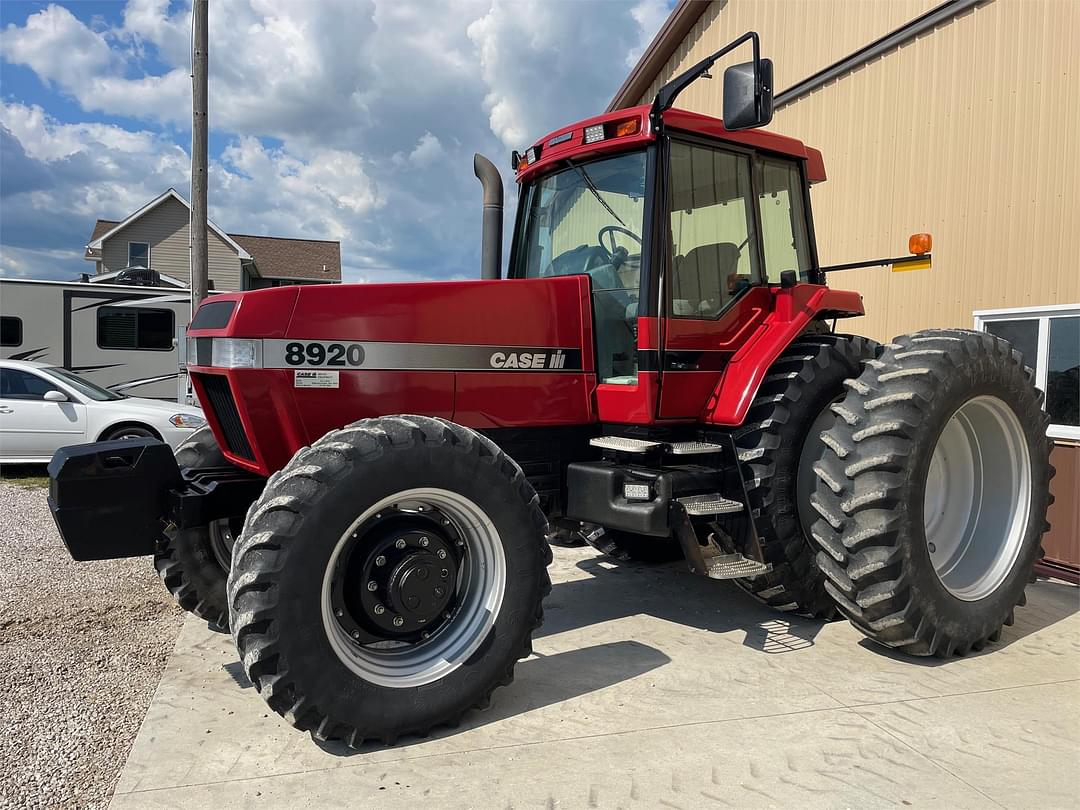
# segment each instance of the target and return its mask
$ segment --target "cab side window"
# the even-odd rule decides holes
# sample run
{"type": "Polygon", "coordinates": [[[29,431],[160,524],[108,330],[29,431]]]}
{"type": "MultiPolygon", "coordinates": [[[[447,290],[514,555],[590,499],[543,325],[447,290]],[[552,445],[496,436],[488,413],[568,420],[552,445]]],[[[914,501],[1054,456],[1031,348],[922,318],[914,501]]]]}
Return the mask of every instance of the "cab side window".
{"type": "Polygon", "coordinates": [[[41,377],[22,370],[5,368],[0,370],[0,398],[22,400],[43,400],[46,391],[59,390],[41,377]]]}
{"type": "Polygon", "coordinates": [[[779,284],[784,270],[796,270],[800,281],[808,281],[811,268],[811,263],[801,175],[797,166],[790,161],[760,158],[756,162],[757,182],[759,193],[758,201],[762,231],[763,250],[768,282],[774,284],[779,284]]]}
{"type": "Polygon", "coordinates": [[[710,319],[717,317],[737,295],[760,279],[756,255],[750,161],[747,156],[706,146],[675,141],[671,145],[670,205],[672,257],[670,291],[671,316],[679,318],[710,319]]]}

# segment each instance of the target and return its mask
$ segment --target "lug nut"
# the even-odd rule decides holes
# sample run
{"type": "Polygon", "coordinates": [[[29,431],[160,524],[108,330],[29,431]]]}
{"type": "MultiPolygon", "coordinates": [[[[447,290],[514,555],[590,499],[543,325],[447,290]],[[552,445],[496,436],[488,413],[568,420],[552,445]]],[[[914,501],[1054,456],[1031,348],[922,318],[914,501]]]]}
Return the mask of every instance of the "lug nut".
{"type": "Polygon", "coordinates": [[[393,626],[398,627],[403,626],[404,620],[401,616],[396,616],[393,620],[393,626]]]}
{"type": "Polygon", "coordinates": [[[406,546],[406,540],[403,538],[399,538],[395,543],[395,547],[399,549],[404,549],[406,546]]]}
{"type": "Polygon", "coordinates": [[[437,586],[434,590],[434,595],[438,598],[442,598],[445,594],[445,590],[442,586],[437,586]]]}
{"type": "Polygon", "coordinates": [[[440,559],[446,559],[447,555],[446,551],[443,549],[438,549],[437,553],[437,557],[440,559]]]}
{"type": "Polygon", "coordinates": [[[378,587],[377,581],[369,581],[367,584],[367,589],[372,592],[376,591],[378,587]]]}
{"type": "Polygon", "coordinates": [[[422,639],[426,639],[430,637],[430,633],[427,631],[423,631],[421,634],[422,639]]]}
{"type": "Polygon", "coordinates": [[[928,549],[931,553],[935,553],[936,552],[936,548],[935,543],[932,542],[928,543],[928,549]]]}
{"type": "Polygon", "coordinates": [[[445,525],[449,525],[450,523],[449,519],[444,518],[442,521],[442,524],[445,525]]]}
{"type": "Polygon", "coordinates": [[[335,615],[339,618],[343,616],[343,610],[339,608],[335,611],[335,615]]]}
{"type": "Polygon", "coordinates": [[[376,604],[373,609],[376,615],[381,615],[385,613],[385,607],[381,604],[376,604]]]}
{"type": "Polygon", "coordinates": [[[359,631],[353,631],[352,636],[355,639],[359,639],[360,635],[359,631]]]}
{"type": "Polygon", "coordinates": [[[449,619],[451,617],[451,613],[449,611],[445,611],[443,614],[443,618],[445,619],[449,619]]]}
{"type": "Polygon", "coordinates": [[[419,540],[419,545],[425,548],[429,546],[429,538],[426,536],[422,536],[419,540]]]}
{"type": "Polygon", "coordinates": [[[448,569],[444,568],[440,570],[440,573],[442,578],[447,578],[449,573],[448,569]]]}
{"type": "Polygon", "coordinates": [[[375,566],[382,566],[386,564],[386,557],[383,555],[378,555],[375,560],[375,566]]]}

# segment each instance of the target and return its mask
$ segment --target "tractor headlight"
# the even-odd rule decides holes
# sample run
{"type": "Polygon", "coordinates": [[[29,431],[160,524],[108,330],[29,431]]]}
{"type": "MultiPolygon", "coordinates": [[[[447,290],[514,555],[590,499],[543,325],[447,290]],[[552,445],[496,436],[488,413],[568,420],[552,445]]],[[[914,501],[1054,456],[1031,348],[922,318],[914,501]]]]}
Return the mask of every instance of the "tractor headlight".
{"type": "Polygon", "coordinates": [[[221,368],[258,368],[261,364],[260,350],[261,346],[260,341],[252,339],[224,338],[212,338],[211,366],[221,368]]]}
{"type": "Polygon", "coordinates": [[[169,417],[169,422],[175,427],[195,430],[206,425],[206,419],[200,415],[187,413],[178,413],[169,417]]]}

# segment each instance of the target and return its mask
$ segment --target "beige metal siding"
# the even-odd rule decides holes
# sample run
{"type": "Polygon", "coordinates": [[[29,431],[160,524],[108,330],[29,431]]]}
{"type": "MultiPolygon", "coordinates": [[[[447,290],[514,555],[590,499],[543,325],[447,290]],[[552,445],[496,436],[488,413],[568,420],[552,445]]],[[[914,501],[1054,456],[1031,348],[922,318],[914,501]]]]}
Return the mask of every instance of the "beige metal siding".
{"type": "MultiPolygon", "coordinates": [[[[933,270],[892,274],[885,268],[842,272],[831,278],[832,286],[862,291],[869,315],[844,326],[880,339],[927,326],[970,326],[976,309],[1080,302],[1080,254],[1074,244],[1080,229],[1080,103],[1075,89],[1080,75],[1080,4],[1071,0],[995,0],[948,22],[779,110],[769,129],[800,138],[822,151],[829,179],[812,190],[820,259],[824,264],[904,254],[909,233],[929,230],[935,238],[933,270]]],[[[823,65],[795,75],[780,66],[799,51],[775,47],[775,43],[802,41],[801,49],[814,49],[823,41],[821,26],[834,23],[848,53],[886,32],[867,29],[862,42],[851,41],[844,33],[866,5],[882,12],[894,4],[852,0],[806,4],[754,2],[748,11],[744,0],[730,0],[718,18],[707,12],[701,22],[729,17],[722,30],[708,34],[713,47],[752,27],[762,32],[764,53],[776,60],[779,90],[823,65]],[[773,6],[813,11],[776,16],[773,6]]],[[[719,116],[719,70],[716,79],[681,96],[678,104],[719,116]]],[[[915,4],[905,12],[911,18],[932,4],[915,4]]],[[[830,63],[846,54],[837,52],[822,62],[830,63]]],[[[665,81],[681,64],[660,77],[665,81]]]]}
{"type": "MultiPolygon", "coordinates": [[[[103,242],[103,272],[115,271],[127,266],[128,242],[148,242],[150,246],[150,259],[153,270],[181,279],[187,279],[189,271],[189,209],[177,200],[169,198],[103,242]]],[[[241,264],[236,251],[211,229],[208,236],[209,277],[218,291],[241,289],[241,264]]]]}
{"type": "MultiPolygon", "coordinates": [[[[774,61],[774,88],[779,92],[903,25],[938,5],[942,0],[715,0],[703,14],[639,103],[650,103],[662,84],[747,31],[754,30],[760,34],[762,54],[774,61]]],[[[712,72],[714,79],[697,82],[680,95],[677,106],[712,114],[719,110],[722,93],[722,66],[749,60],[751,51],[748,44],[717,65],[712,72]]]]}

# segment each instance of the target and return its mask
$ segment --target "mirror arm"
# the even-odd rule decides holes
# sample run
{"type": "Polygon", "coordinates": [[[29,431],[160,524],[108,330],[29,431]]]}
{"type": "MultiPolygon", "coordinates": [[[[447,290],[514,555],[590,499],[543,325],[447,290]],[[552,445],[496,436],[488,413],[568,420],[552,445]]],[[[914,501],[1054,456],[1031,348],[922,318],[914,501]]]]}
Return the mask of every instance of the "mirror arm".
{"type": "Polygon", "coordinates": [[[757,32],[749,31],[662,86],[656,96],[649,115],[651,126],[657,135],[661,134],[663,112],[672,107],[675,101],[683,90],[703,75],[707,73],[716,61],[748,40],[752,42],[755,79],[755,111],[760,115],[760,106],[763,87],[763,83],[760,69],[759,38],[757,32]]]}

